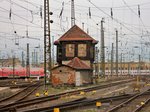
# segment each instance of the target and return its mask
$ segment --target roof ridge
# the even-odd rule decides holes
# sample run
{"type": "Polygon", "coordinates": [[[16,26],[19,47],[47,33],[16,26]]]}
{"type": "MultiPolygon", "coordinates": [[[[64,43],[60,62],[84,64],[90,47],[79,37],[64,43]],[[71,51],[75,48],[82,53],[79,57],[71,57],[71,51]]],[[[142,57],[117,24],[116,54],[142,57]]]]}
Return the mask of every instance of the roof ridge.
{"type": "Polygon", "coordinates": [[[89,66],[77,57],[74,57],[67,65],[77,69],[91,69],[91,67],[89,66]]]}
{"type": "Polygon", "coordinates": [[[56,44],[57,44],[61,41],[74,41],[72,40],[79,41],[79,40],[82,41],[82,40],[93,41],[91,42],[95,44],[99,41],[97,41],[84,31],[79,27],[76,25],[75,25],[72,27],[65,33],[57,40],[53,43],[56,44]]]}

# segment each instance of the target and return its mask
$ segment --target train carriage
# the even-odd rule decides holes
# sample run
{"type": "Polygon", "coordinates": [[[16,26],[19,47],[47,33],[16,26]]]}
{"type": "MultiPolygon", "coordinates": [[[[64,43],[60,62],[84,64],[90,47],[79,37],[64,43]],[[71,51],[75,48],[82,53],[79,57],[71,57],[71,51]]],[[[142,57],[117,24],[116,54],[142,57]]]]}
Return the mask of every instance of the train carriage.
{"type": "Polygon", "coordinates": [[[44,69],[40,68],[32,68],[30,71],[30,77],[43,77],[44,75],[44,69]]]}
{"type": "Polygon", "coordinates": [[[4,68],[0,68],[0,77],[2,78],[6,77],[4,78],[12,78],[13,77],[18,78],[33,77],[43,77],[44,75],[44,69],[42,68],[30,68],[30,76],[27,76],[26,72],[26,68],[21,67],[17,67],[13,69],[12,67],[2,67],[4,68]]]}
{"type": "Polygon", "coordinates": [[[12,70],[8,67],[4,67],[2,68],[1,69],[1,76],[0,77],[9,77],[9,74],[12,74],[12,70]]]}

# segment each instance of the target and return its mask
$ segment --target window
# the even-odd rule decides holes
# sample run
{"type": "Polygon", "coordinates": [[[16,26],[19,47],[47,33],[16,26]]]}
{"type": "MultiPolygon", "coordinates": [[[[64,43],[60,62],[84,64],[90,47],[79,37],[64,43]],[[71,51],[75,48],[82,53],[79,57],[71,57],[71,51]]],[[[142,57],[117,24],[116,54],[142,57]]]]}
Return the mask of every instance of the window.
{"type": "Polygon", "coordinates": [[[78,44],[78,56],[80,57],[84,57],[88,54],[86,54],[87,50],[86,51],[87,47],[86,44],[78,44]]]}
{"type": "Polygon", "coordinates": [[[66,57],[74,57],[74,56],[75,52],[74,54],[75,50],[75,45],[73,44],[66,44],[66,57]]]}

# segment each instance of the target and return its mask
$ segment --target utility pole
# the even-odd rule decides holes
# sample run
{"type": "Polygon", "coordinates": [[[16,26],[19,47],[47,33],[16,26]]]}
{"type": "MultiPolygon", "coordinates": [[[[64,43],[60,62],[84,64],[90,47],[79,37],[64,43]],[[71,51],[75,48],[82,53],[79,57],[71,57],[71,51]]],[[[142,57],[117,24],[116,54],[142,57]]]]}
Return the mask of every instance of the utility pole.
{"type": "Polygon", "coordinates": [[[107,51],[108,58],[107,62],[108,70],[108,75],[110,75],[110,70],[109,72],[110,68],[110,66],[109,62],[110,64],[109,59],[109,51],[107,51]]]}
{"type": "Polygon", "coordinates": [[[130,53],[129,51],[128,58],[129,62],[128,63],[128,75],[130,75],[130,53]]]}
{"type": "Polygon", "coordinates": [[[24,52],[22,50],[22,67],[25,67],[24,55],[24,52]]]}
{"type": "Polygon", "coordinates": [[[121,67],[120,66],[121,70],[121,76],[122,74],[122,52],[121,55],[121,60],[120,65],[121,67]]]}
{"type": "Polygon", "coordinates": [[[47,75],[47,71],[49,71],[50,73],[50,79],[51,81],[51,45],[50,30],[50,23],[54,23],[52,22],[54,21],[50,20],[50,15],[54,14],[53,13],[49,11],[49,0],[44,0],[44,72],[45,76],[44,77],[45,88],[46,90],[47,77],[46,79],[47,75]],[[47,65],[48,63],[48,67],[47,65]]]}
{"type": "Polygon", "coordinates": [[[33,60],[34,58],[34,68],[36,65],[36,55],[35,50],[34,48],[33,58],[34,56],[33,60]]]}
{"type": "Polygon", "coordinates": [[[36,58],[36,65],[35,65],[37,68],[38,64],[38,52],[35,52],[36,58]]]}
{"type": "Polygon", "coordinates": [[[35,48],[33,53],[32,51],[32,63],[35,68],[37,65],[37,51],[36,53],[35,48]]]}
{"type": "Polygon", "coordinates": [[[84,23],[83,21],[82,26],[83,32],[84,30],[84,23]]]}
{"type": "MultiPolygon", "coordinates": [[[[54,50],[54,44],[52,44],[52,54],[53,64],[53,68],[54,66],[55,61],[54,50]]],[[[52,43],[54,43],[54,36],[52,36],[52,43]]]]}
{"type": "Polygon", "coordinates": [[[118,31],[116,29],[116,74],[118,77],[118,31]]]}
{"type": "Polygon", "coordinates": [[[1,68],[2,66],[2,60],[3,62],[1,55],[1,50],[0,52],[0,58],[1,68]]]}
{"type": "Polygon", "coordinates": [[[105,76],[105,52],[104,39],[104,27],[103,29],[104,18],[102,18],[101,23],[101,62],[102,76],[106,77],[105,76]]]}
{"type": "Polygon", "coordinates": [[[111,55],[111,77],[113,74],[113,63],[114,53],[114,49],[113,51],[114,47],[113,43],[112,42],[112,46],[111,55]]]}
{"type": "Polygon", "coordinates": [[[99,71],[98,67],[99,69],[98,64],[98,53],[99,51],[97,47],[95,49],[95,76],[98,77],[99,77],[99,73],[98,75],[99,71]]]}
{"type": "Polygon", "coordinates": [[[139,63],[138,67],[139,65],[138,69],[139,67],[139,72],[138,72],[140,76],[141,74],[141,55],[139,55],[139,63]]]}
{"type": "Polygon", "coordinates": [[[26,77],[30,77],[30,65],[29,52],[29,43],[27,43],[27,54],[26,67],[26,77]]]}
{"type": "Polygon", "coordinates": [[[149,76],[150,74],[150,51],[149,53],[149,76]]]}
{"type": "Polygon", "coordinates": [[[35,60],[34,55],[36,53],[32,52],[32,65],[34,68],[35,65],[35,63],[34,58],[35,60]]]}
{"type": "Polygon", "coordinates": [[[15,54],[13,57],[13,78],[14,80],[15,70],[15,54]]]}
{"type": "Polygon", "coordinates": [[[75,24],[75,11],[74,4],[74,0],[71,0],[71,26],[72,28],[75,24]]]}

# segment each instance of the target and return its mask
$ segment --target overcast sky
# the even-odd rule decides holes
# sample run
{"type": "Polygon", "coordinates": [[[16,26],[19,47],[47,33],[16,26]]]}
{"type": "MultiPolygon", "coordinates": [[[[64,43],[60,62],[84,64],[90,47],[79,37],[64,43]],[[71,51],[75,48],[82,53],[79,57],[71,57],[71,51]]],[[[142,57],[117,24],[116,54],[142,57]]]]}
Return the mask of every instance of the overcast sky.
{"type": "MultiPolygon", "coordinates": [[[[85,32],[89,31],[89,35],[91,35],[96,40],[100,41],[100,22],[104,17],[105,21],[104,25],[105,31],[105,38],[106,54],[110,52],[112,43],[115,43],[115,30],[117,29],[119,33],[119,53],[130,53],[130,57],[126,55],[126,59],[127,58],[131,58],[133,60],[137,60],[138,55],[142,54],[143,59],[148,57],[150,50],[148,45],[150,41],[149,35],[150,25],[150,0],[75,0],[75,9],[76,23],[81,29],[84,22],[84,30],[85,32]],[[111,17],[111,7],[112,8],[113,20],[111,17]],[[89,11],[92,14],[89,17],[89,11]],[[138,12],[138,11],[140,11],[140,18],[138,12]],[[139,4],[139,10],[137,9],[139,4]]],[[[26,51],[26,44],[29,43],[31,51],[33,51],[35,47],[40,46],[42,49],[35,49],[42,52],[43,44],[43,16],[44,15],[40,16],[40,11],[43,15],[43,0],[0,0],[0,44],[1,58],[3,54],[6,58],[6,54],[11,56],[13,51],[18,56],[20,56],[22,50],[26,51]],[[26,38],[27,30],[29,38],[26,38]],[[15,45],[16,42],[20,45],[15,45]]],[[[50,18],[55,22],[51,26],[51,36],[55,41],[71,27],[70,20],[71,10],[71,0],[50,0],[50,10],[54,13],[50,18]],[[60,18],[60,13],[63,8],[63,12],[60,18]],[[64,1],[64,7],[62,4],[64,1]]],[[[96,46],[100,47],[100,43],[96,46]]]]}

